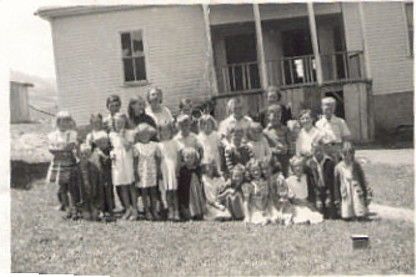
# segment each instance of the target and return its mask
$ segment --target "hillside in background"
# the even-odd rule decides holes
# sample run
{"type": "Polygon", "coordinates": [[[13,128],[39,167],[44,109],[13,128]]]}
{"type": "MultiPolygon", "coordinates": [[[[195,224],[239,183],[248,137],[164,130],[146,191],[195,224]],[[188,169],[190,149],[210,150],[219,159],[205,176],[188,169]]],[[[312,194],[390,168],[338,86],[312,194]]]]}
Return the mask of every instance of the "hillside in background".
{"type": "MultiPolygon", "coordinates": [[[[10,80],[15,81],[31,83],[35,86],[29,89],[29,101],[30,105],[40,110],[48,112],[48,113],[55,114],[57,110],[57,93],[56,80],[52,78],[45,78],[21,72],[15,71],[11,71],[10,76],[10,80]]],[[[51,119],[51,117],[40,112],[35,111],[34,109],[30,109],[31,116],[33,120],[40,120],[51,119]]]]}

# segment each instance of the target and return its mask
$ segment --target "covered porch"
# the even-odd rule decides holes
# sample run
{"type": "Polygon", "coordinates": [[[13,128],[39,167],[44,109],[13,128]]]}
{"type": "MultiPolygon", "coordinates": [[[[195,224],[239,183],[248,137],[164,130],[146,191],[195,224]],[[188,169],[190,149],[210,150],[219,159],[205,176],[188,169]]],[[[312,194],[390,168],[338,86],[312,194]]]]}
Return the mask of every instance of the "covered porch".
{"type": "Polygon", "coordinates": [[[264,89],[273,84],[281,89],[284,102],[291,105],[294,116],[303,108],[307,107],[319,113],[321,97],[328,95],[334,96],[338,102],[338,115],[344,117],[352,128],[356,140],[363,141],[371,139],[371,123],[368,119],[369,91],[363,50],[350,50],[346,48],[342,10],[338,2],[333,4],[286,4],[240,5],[233,7],[226,5],[211,6],[209,14],[213,65],[217,88],[214,97],[216,101],[216,116],[220,118],[225,117],[225,105],[229,98],[237,96],[241,97],[245,103],[249,115],[253,115],[263,108],[265,103],[264,89]],[[355,107],[366,112],[359,120],[353,115],[355,107]],[[351,94],[364,94],[358,99],[351,94]]]}

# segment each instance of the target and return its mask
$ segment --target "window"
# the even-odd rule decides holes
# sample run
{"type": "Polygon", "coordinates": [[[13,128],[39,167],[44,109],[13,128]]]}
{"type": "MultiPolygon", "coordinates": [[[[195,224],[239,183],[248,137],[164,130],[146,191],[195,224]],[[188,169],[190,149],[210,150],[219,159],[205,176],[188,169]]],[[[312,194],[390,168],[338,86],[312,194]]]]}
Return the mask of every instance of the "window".
{"type": "Polygon", "coordinates": [[[121,40],[122,54],[124,74],[124,80],[126,83],[135,82],[139,82],[146,81],[146,74],[145,57],[143,44],[142,31],[133,31],[131,32],[125,32],[121,33],[121,40]]]}
{"type": "Polygon", "coordinates": [[[405,3],[405,8],[406,20],[408,35],[408,40],[409,54],[413,56],[413,13],[413,3],[407,2],[409,3],[405,3]]]}

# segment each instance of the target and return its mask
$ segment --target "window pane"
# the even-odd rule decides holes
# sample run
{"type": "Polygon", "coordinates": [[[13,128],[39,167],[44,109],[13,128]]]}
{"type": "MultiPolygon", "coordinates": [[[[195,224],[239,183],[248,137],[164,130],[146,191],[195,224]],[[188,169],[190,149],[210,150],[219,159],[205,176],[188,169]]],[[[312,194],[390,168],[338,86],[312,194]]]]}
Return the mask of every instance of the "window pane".
{"type": "Polygon", "coordinates": [[[133,55],[136,56],[143,56],[143,48],[142,35],[140,31],[134,31],[136,32],[132,32],[133,50],[133,55]]]}
{"type": "Polygon", "coordinates": [[[123,59],[124,73],[125,80],[126,82],[130,81],[134,81],[135,80],[134,75],[134,71],[133,66],[132,59],[126,58],[123,59]]]}
{"type": "Polygon", "coordinates": [[[145,59],[144,57],[134,58],[135,62],[136,76],[136,80],[140,81],[141,80],[146,80],[146,72],[145,63],[145,59]]]}
{"type": "Polygon", "coordinates": [[[122,47],[123,57],[131,56],[132,55],[131,46],[131,41],[130,34],[128,33],[122,33],[121,36],[121,41],[122,47]]]}

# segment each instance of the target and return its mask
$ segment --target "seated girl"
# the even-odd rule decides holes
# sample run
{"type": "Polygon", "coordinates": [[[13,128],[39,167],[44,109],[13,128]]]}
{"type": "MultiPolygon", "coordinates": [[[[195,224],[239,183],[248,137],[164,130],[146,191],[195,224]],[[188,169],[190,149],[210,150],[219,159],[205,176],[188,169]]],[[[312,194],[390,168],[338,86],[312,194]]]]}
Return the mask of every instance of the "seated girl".
{"type": "Polygon", "coordinates": [[[237,220],[241,220],[244,218],[243,203],[243,198],[241,189],[245,181],[245,167],[240,164],[234,166],[229,180],[227,181],[225,189],[219,194],[217,198],[218,198],[219,202],[226,206],[227,209],[230,214],[232,219],[237,220]]]}
{"type": "Polygon", "coordinates": [[[245,183],[242,187],[243,194],[244,198],[244,211],[245,217],[244,219],[245,223],[249,223],[265,225],[271,221],[271,217],[269,205],[269,190],[268,181],[264,178],[260,164],[260,162],[256,160],[252,160],[248,165],[248,170],[250,177],[251,181],[249,183],[245,183]]]}
{"type": "Polygon", "coordinates": [[[270,202],[271,218],[272,222],[279,224],[287,225],[291,225],[293,222],[294,209],[289,199],[289,190],[284,176],[281,171],[281,167],[279,163],[275,157],[269,162],[268,166],[270,169],[269,187],[270,189],[270,202]]]}
{"type": "Polygon", "coordinates": [[[215,161],[210,162],[212,163],[207,163],[202,166],[203,170],[202,181],[206,198],[206,212],[205,217],[209,219],[220,220],[232,217],[226,208],[225,205],[221,204],[218,197],[221,191],[223,191],[226,185],[224,178],[219,175],[216,165],[215,161]]]}
{"type": "Polygon", "coordinates": [[[319,223],[323,221],[323,216],[319,212],[315,210],[312,204],[308,200],[308,190],[307,177],[304,172],[303,163],[303,157],[295,156],[290,159],[290,164],[293,175],[287,178],[286,181],[289,191],[289,198],[294,206],[294,216],[293,221],[295,224],[304,223],[308,223],[312,224],[319,223]]]}

